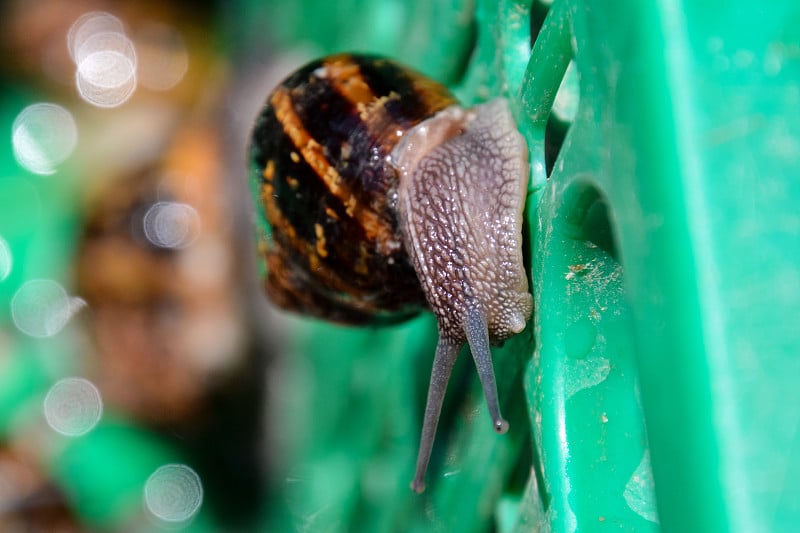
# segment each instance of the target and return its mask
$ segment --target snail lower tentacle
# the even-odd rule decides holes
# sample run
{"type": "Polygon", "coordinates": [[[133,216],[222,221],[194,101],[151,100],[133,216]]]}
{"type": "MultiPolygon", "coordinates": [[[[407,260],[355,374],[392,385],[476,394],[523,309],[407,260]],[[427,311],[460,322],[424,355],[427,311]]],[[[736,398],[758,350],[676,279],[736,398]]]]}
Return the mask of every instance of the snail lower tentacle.
{"type": "MultiPolygon", "coordinates": [[[[410,485],[417,494],[423,492],[425,488],[424,480],[431,454],[443,402],[450,376],[456,359],[463,343],[453,342],[441,334],[434,359],[426,406],[414,480],[410,485]]],[[[489,412],[495,431],[501,434],[507,432],[509,425],[503,418],[499,408],[497,390],[491,356],[488,328],[485,320],[477,307],[469,307],[465,313],[463,327],[481,381],[489,412]]]]}
{"type": "Polygon", "coordinates": [[[440,336],[435,353],[428,394],[414,480],[411,484],[411,489],[418,493],[424,492],[425,487],[424,480],[431,454],[445,393],[455,361],[461,348],[461,344],[451,342],[444,337],[440,336]]]}

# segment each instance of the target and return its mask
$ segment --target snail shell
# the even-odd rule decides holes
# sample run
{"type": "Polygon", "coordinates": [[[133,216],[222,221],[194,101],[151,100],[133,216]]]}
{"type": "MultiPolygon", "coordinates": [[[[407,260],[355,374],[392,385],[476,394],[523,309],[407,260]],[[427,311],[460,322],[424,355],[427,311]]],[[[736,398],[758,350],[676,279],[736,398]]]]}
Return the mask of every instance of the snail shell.
{"type": "Polygon", "coordinates": [[[398,177],[386,159],[407,130],[456,102],[446,88],[392,62],[380,58],[339,55],[306,65],[281,83],[271,94],[267,105],[258,118],[252,137],[252,158],[260,172],[260,196],[272,233],[266,256],[267,269],[266,288],[271,300],[283,308],[351,324],[402,320],[425,308],[426,300],[404,248],[396,210],[398,177]]]}
{"type": "Polygon", "coordinates": [[[257,170],[255,184],[272,233],[265,247],[267,271],[266,291],[275,304],[291,310],[348,323],[401,321],[429,305],[436,316],[439,332],[413,489],[421,493],[447,382],[460,348],[468,342],[483,386],[495,430],[504,433],[508,426],[500,414],[489,345],[522,331],[533,307],[522,259],[522,219],[528,178],[527,149],[504,99],[498,99],[464,110],[445,87],[406,67],[384,58],[343,54],[312,62],[291,75],[275,89],[255,124],[250,155],[257,170]]]}

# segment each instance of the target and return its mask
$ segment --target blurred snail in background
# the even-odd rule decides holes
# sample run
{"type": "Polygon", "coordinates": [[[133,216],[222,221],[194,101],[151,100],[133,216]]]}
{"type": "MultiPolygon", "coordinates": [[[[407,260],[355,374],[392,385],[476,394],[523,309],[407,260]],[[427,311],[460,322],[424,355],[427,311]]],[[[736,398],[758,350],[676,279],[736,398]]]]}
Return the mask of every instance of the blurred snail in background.
{"type": "Polygon", "coordinates": [[[381,57],[341,54],[314,61],[289,76],[272,92],[253,129],[250,152],[255,189],[271,230],[264,247],[267,270],[266,290],[272,302],[286,309],[344,323],[389,323],[402,320],[430,307],[437,318],[439,339],[435,354],[413,489],[421,493],[447,384],[458,352],[468,342],[480,377],[495,431],[505,433],[509,426],[500,413],[489,345],[523,331],[533,308],[522,256],[522,220],[528,180],[527,148],[504,99],[496,99],[469,109],[463,109],[445,87],[402,65],[381,57]]]}

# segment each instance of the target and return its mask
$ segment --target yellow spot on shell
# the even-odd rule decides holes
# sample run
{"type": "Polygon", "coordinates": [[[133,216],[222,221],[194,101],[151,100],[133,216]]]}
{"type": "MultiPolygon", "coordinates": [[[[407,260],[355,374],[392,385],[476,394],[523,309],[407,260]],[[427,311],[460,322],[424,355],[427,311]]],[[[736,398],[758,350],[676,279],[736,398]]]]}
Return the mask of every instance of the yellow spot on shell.
{"type": "Polygon", "coordinates": [[[262,188],[261,195],[261,199],[265,206],[270,206],[273,202],[274,189],[271,184],[267,183],[262,188]]]}
{"type": "Polygon", "coordinates": [[[347,199],[344,203],[345,205],[347,215],[352,217],[358,205],[357,199],[351,195],[347,199]]]}
{"type": "Polygon", "coordinates": [[[297,163],[300,161],[300,157],[298,153],[294,151],[293,150],[290,154],[290,156],[291,160],[295,163],[297,163]]]}
{"type": "Polygon", "coordinates": [[[326,249],[326,241],[323,228],[321,224],[317,223],[315,224],[316,244],[316,250],[317,254],[321,257],[327,257],[328,253],[326,249]]]}
{"type": "Polygon", "coordinates": [[[330,75],[329,80],[333,85],[335,90],[351,102],[355,103],[371,101],[375,96],[371,88],[362,75],[359,65],[353,62],[352,58],[345,56],[335,56],[328,59],[325,64],[326,69],[330,75]]]}
{"type": "Polygon", "coordinates": [[[314,254],[310,254],[308,258],[309,260],[309,268],[312,272],[316,271],[320,269],[320,264],[318,256],[314,254]]]}
{"type": "Polygon", "coordinates": [[[368,275],[368,268],[366,260],[368,253],[366,245],[362,241],[359,248],[359,255],[355,263],[354,268],[355,272],[361,275],[368,275]]]}
{"type": "Polygon", "coordinates": [[[291,189],[295,190],[299,187],[299,183],[298,180],[292,177],[287,175],[286,180],[287,184],[289,185],[291,189]]]}
{"type": "Polygon", "coordinates": [[[271,181],[274,177],[275,171],[275,165],[273,160],[269,160],[266,165],[263,171],[263,176],[267,181],[271,181]]]}

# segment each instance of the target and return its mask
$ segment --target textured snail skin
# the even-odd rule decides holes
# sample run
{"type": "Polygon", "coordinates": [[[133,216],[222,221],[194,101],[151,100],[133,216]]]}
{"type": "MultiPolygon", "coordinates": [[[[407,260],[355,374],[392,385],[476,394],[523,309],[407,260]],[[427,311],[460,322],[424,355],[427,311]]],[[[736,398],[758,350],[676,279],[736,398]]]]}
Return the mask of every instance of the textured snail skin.
{"type": "Polygon", "coordinates": [[[392,153],[392,161],[399,169],[398,205],[404,242],[430,305],[437,318],[440,336],[433,365],[416,473],[412,488],[419,493],[424,489],[424,478],[449,377],[461,346],[468,341],[482,383],[495,430],[502,434],[509,428],[500,413],[489,345],[491,341],[502,340],[522,331],[532,311],[532,301],[522,259],[522,220],[528,177],[527,148],[516,128],[505,100],[497,99],[467,111],[455,106],[441,112],[412,129],[392,153]]]}
{"type": "Polygon", "coordinates": [[[499,410],[489,344],[522,332],[533,307],[522,259],[522,219],[528,179],[527,148],[514,123],[507,102],[500,98],[467,110],[459,106],[445,87],[398,63],[380,57],[342,54],[310,62],[283,81],[271,94],[253,129],[251,150],[256,190],[272,233],[262,245],[267,267],[266,290],[272,301],[285,309],[346,323],[386,323],[405,319],[428,305],[437,317],[439,334],[428,395],[413,490],[421,493],[449,376],[461,347],[468,342],[480,377],[495,430],[502,434],[508,427],[499,410]]]}

